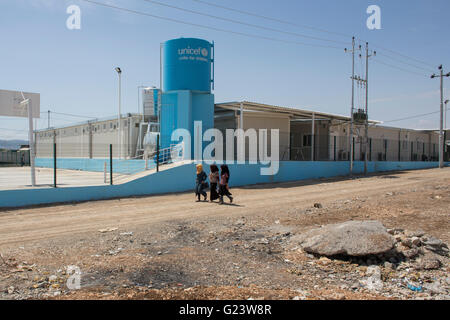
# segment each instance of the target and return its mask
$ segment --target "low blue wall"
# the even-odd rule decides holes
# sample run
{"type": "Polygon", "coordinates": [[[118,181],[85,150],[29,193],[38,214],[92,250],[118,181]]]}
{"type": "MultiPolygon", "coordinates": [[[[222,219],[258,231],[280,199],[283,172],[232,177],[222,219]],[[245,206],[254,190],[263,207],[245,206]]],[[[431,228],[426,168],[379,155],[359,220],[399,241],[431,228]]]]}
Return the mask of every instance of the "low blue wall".
{"type": "MultiPolygon", "coordinates": [[[[195,182],[195,164],[186,164],[146,176],[123,184],[110,186],[110,185],[80,187],[49,188],[10,190],[0,191],[0,207],[16,207],[63,202],[73,202],[95,200],[142,195],[150,195],[193,190],[195,182]]],[[[279,173],[272,176],[260,176],[261,165],[229,165],[231,175],[230,186],[240,186],[263,183],[281,182],[342,176],[349,175],[349,162],[304,162],[284,161],[279,163],[279,173]]],[[[438,167],[438,162],[369,162],[368,167],[368,172],[375,172],[431,168],[438,167]]],[[[362,173],[364,169],[364,162],[354,162],[354,173],[362,173]]]]}
{"type": "MultiPolygon", "coordinates": [[[[260,171],[261,165],[229,165],[231,178],[230,185],[235,186],[240,186],[252,184],[267,183],[271,183],[312,179],[324,178],[341,176],[345,176],[349,174],[349,162],[338,161],[340,162],[326,161],[322,162],[318,161],[312,162],[282,161],[280,164],[278,174],[267,176],[261,176],[260,171]]],[[[389,171],[422,169],[438,167],[438,162],[368,162],[368,173],[389,171]]],[[[360,174],[364,172],[364,162],[358,161],[354,163],[353,174],[360,174]]]]}

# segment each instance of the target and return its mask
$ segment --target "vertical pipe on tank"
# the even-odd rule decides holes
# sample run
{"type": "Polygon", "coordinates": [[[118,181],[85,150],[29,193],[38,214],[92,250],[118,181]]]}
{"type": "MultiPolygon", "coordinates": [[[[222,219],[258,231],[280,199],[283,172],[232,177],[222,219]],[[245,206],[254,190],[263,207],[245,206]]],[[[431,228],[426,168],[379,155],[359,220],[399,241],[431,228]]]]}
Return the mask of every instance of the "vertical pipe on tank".
{"type": "Polygon", "coordinates": [[[162,89],[162,53],[163,43],[160,43],[160,89],[162,89]]]}
{"type": "Polygon", "coordinates": [[[215,58],[214,60],[215,53],[215,49],[214,42],[213,40],[211,47],[211,51],[212,59],[211,57],[212,71],[212,90],[214,90],[215,80],[215,75],[214,71],[215,67],[215,58]]]}

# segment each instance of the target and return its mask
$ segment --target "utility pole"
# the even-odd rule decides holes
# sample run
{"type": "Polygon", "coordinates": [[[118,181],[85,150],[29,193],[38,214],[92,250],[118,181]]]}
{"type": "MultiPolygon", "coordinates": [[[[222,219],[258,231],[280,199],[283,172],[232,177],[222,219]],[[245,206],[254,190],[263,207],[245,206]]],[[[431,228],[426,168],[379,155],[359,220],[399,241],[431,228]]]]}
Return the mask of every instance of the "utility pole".
{"type": "Polygon", "coordinates": [[[48,110],[48,130],[50,127],[50,110],[48,110]]]}
{"type": "Polygon", "coordinates": [[[445,102],[444,100],[444,147],[443,145],[444,151],[447,149],[446,144],[447,138],[448,140],[447,131],[447,105],[449,101],[448,98],[445,102]]]}
{"type": "Polygon", "coordinates": [[[122,134],[121,125],[121,74],[122,72],[120,68],[118,67],[115,68],[115,69],[118,74],[119,79],[119,83],[118,100],[119,98],[118,105],[118,158],[121,159],[121,153],[122,149],[121,142],[122,142],[121,138],[122,134]]]}
{"type": "Polygon", "coordinates": [[[443,91],[443,79],[444,77],[448,77],[450,76],[450,72],[444,75],[443,71],[443,67],[441,64],[438,68],[440,71],[440,75],[433,74],[431,77],[432,79],[438,77],[440,77],[440,124],[439,145],[439,168],[443,168],[444,166],[443,156],[444,146],[444,142],[443,121],[443,112],[444,108],[443,91]]]}
{"type": "Polygon", "coordinates": [[[446,124],[447,118],[447,105],[449,101],[448,98],[444,103],[444,131],[448,130],[447,129],[447,122],[446,124]]]}
{"type": "MultiPolygon", "coordinates": [[[[353,124],[354,102],[354,94],[355,66],[355,37],[352,37],[352,78],[351,76],[352,82],[352,88],[351,109],[351,120],[350,124],[349,141],[350,152],[349,156],[350,170],[349,168],[350,174],[351,176],[353,172],[353,151],[354,153],[353,146],[353,124]]],[[[345,52],[349,51],[345,47],[345,52]]]]}
{"type": "Polygon", "coordinates": [[[366,87],[365,104],[365,132],[364,151],[365,155],[364,164],[364,175],[367,175],[368,167],[367,169],[368,163],[368,140],[369,142],[368,133],[368,102],[368,65],[369,57],[377,55],[375,50],[372,54],[369,54],[369,49],[368,42],[366,42],[366,76],[365,83],[366,87]]]}

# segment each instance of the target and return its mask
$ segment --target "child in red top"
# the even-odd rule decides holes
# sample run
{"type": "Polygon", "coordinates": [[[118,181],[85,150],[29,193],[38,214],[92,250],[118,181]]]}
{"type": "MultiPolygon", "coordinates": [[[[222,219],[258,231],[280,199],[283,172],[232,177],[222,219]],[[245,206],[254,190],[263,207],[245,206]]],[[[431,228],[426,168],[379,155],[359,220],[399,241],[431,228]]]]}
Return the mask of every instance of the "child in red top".
{"type": "Polygon", "coordinates": [[[231,204],[233,201],[233,197],[230,195],[232,195],[229,191],[228,184],[230,176],[229,170],[227,165],[221,165],[220,183],[219,188],[220,201],[218,202],[223,205],[223,196],[226,195],[229,199],[231,204]]]}

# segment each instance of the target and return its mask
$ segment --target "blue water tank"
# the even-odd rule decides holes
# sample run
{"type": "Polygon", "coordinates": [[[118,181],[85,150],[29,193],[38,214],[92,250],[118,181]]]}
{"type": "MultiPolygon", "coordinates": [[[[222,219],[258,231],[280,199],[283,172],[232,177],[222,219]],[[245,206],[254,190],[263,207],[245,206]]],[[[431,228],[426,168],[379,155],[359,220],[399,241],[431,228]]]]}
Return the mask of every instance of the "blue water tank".
{"type": "Polygon", "coordinates": [[[187,90],[207,92],[211,92],[211,87],[212,51],[213,45],[209,42],[205,40],[193,38],[180,38],[167,41],[163,44],[163,64],[162,68],[163,76],[163,91],[180,90],[187,90]]]}

